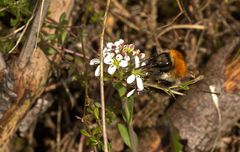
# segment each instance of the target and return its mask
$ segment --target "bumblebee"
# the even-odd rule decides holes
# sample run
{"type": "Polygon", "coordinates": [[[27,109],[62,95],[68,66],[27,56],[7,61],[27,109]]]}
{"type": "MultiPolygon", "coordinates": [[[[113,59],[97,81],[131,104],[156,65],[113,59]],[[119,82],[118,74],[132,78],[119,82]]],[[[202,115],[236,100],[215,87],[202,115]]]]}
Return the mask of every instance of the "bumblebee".
{"type": "Polygon", "coordinates": [[[148,77],[150,77],[159,81],[165,84],[171,84],[181,82],[179,81],[183,79],[186,77],[187,69],[185,61],[183,56],[182,53],[176,50],[169,50],[164,52],[150,59],[146,66],[148,72],[152,74],[148,77]]]}

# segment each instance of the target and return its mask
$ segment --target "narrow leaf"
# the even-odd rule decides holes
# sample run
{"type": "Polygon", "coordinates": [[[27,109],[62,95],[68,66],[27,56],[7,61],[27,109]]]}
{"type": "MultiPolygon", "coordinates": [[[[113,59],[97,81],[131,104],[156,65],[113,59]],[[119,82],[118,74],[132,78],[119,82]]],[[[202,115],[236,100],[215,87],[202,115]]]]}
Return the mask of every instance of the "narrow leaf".
{"type": "Polygon", "coordinates": [[[126,145],[131,148],[130,136],[128,130],[124,125],[119,123],[118,125],[118,129],[123,140],[126,145]]]}
{"type": "Polygon", "coordinates": [[[89,137],[92,136],[85,130],[81,129],[80,131],[82,135],[89,137]]]}

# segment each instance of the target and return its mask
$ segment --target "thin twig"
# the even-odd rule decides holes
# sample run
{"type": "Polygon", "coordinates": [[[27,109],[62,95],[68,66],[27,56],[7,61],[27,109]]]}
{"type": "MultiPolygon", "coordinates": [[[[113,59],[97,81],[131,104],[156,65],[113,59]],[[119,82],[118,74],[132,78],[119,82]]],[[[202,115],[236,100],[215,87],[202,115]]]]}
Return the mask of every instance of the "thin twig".
{"type": "Polygon", "coordinates": [[[78,148],[78,152],[83,152],[84,143],[85,139],[85,136],[81,136],[80,139],[78,148]]]}
{"type": "Polygon", "coordinates": [[[6,39],[16,34],[21,31],[25,28],[25,25],[24,25],[20,27],[15,30],[11,33],[3,37],[0,38],[2,39],[6,39]]]}
{"type": "Polygon", "coordinates": [[[0,71],[4,70],[6,68],[6,64],[4,58],[3,59],[3,55],[0,51],[0,71]]]}
{"type": "Polygon", "coordinates": [[[64,48],[63,51],[67,53],[71,54],[78,57],[85,58],[87,59],[85,60],[89,60],[89,57],[87,56],[84,57],[84,55],[76,51],[71,50],[66,48],[64,48]]]}
{"type": "Polygon", "coordinates": [[[106,130],[106,126],[105,109],[105,104],[104,93],[104,89],[103,72],[103,48],[104,36],[106,24],[108,12],[109,11],[110,1],[112,0],[107,0],[107,4],[104,17],[103,26],[101,35],[100,44],[100,72],[101,70],[100,79],[100,86],[101,102],[101,107],[102,123],[102,128],[104,143],[104,152],[108,152],[108,142],[106,130]]]}
{"type": "Polygon", "coordinates": [[[173,21],[169,21],[171,22],[167,24],[157,28],[158,31],[171,25],[175,23],[178,18],[183,14],[183,12],[179,12],[172,20],[173,21]]]}
{"type": "Polygon", "coordinates": [[[176,0],[179,8],[181,12],[183,12],[186,17],[189,21],[191,24],[192,22],[192,21],[187,13],[185,9],[182,5],[183,5],[181,0],[176,0]]]}
{"type": "Polygon", "coordinates": [[[206,27],[202,25],[194,24],[180,24],[178,25],[173,25],[166,28],[157,35],[158,39],[159,38],[166,33],[172,30],[177,29],[190,29],[205,30],[206,28],[206,27]]]}
{"type": "MultiPolygon", "coordinates": [[[[130,21],[128,20],[130,19],[127,19],[124,17],[114,12],[112,12],[113,15],[118,18],[127,25],[131,28],[137,31],[138,31],[142,30],[140,31],[144,30],[139,28],[141,27],[139,27],[134,23],[130,21]]],[[[144,32],[146,32],[145,29],[144,32]]]]}
{"type": "Polygon", "coordinates": [[[75,107],[74,106],[76,102],[72,94],[71,93],[67,84],[65,81],[62,81],[62,83],[66,93],[69,97],[71,103],[71,107],[75,107]]]}
{"type": "Polygon", "coordinates": [[[32,15],[27,22],[25,26],[23,26],[24,28],[19,37],[16,43],[13,47],[8,53],[12,53],[16,48],[19,44],[23,37],[23,36],[25,33],[28,27],[34,16],[35,15],[32,15]]]}
{"type": "Polygon", "coordinates": [[[61,116],[62,112],[61,107],[61,103],[58,103],[58,107],[57,120],[57,136],[56,141],[57,145],[56,152],[60,152],[61,150],[61,116]]]}
{"type": "Polygon", "coordinates": [[[212,0],[207,0],[206,4],[199,10],[203,11],[208,7],[212,0]]]}
{"type": "Polygon", "coordinates": [[[38,40],[41,27],[42,24],[44,19],[43,17],[43,13],[45,12],[43,12],[45,0],[42,0],[40,11],[40,15],[39,18],[40,18],[37,29],[36,38],[35,44],[33,52],[35,52],[35,51],[37,48],[38,40]]]}
{"type": "Polygon", "coordinates": [[[1,8],[0,11],[0,12],[4,11],[8,9],[8,7],[3,7],[5,8],[1,8]]]}

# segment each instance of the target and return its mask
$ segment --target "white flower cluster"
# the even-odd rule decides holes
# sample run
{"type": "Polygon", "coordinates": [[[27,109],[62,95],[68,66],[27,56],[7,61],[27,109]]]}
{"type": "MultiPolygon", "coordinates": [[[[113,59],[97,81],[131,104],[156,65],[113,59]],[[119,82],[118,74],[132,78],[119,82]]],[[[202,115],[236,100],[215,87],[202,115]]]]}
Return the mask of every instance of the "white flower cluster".
{"type": "MultiPolygon", "coordinates": [[[[127,93],[127,97],[131,96],[137,89],[138,92],[143,91],[144,87],[143,82],[143,78],[145,74],[141,69],[141,67],[146,65],[145,61],[144,63],[145,58],[145,54],[144,53],[140,53],[140,50],[135,50],[135,46],[132,44],[124,44],[124,41],[121,39],[113,43],[109,41],[106,45],[106,46],[103,51],[103,58],[104,58],[103,62],[108,66],[107,70],[106,70],[109,75],[113,75],[117,78],[120,77],[124,77],[120,79],[126,80],[127,84],[132,87],[133,85],[134,89],[131,90],[131,91],[127,93]]],[[[90,61],[90,65],[98,65],[95,71],[95,76],[99,76],[100,74],[100,60],[99,58],[95,58],[90,61]]]]}

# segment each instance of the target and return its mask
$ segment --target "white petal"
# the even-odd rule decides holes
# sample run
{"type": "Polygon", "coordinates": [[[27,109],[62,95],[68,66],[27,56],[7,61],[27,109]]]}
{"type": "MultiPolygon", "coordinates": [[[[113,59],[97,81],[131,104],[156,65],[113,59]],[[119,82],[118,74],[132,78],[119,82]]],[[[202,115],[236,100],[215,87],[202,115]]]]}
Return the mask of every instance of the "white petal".
{"type": "Polygon", "coordinates": [[[103,51],[103,56],[104,58],[110,54],[112,54],[108,51],[104,52],[103,51]]]}
{"type": "Polygon", "coordinates": [[[127,93],[127,97],[129,97],[134,93],[135,89],[131,90],[131,91],[127,93]]]}
{"type": "Polygon", "coordinates": [[[95,76],[100,76],[100,65],[96,68],[95,72],[95,76]]]}
{"type": "Polygon", "coordinates": [[[104,58],[104,63],[109,65],[113,63],[113,59],[111,58],[104,58]]]}
{"type": "Polygon", "coordinates": [[[125,56],[124,58],[126,61],[130,61],[130,57],[129,56],[125,56]]]}
{"type": "Polygon", "coordinates": [[[125,43],[124,42],[124,40],[123,39],[119,39],[118,43],[119,42],[121,44],[125,43]]]}
{"type": "MultiPolygon", "coordinates": [[[[133,50],[133,56],[139,55],[140,51],[141,50],[133,50]]],[[[134,48],[134,47],[133,46],[133,48],[134,48]]]]}
{"type": "Polygon", "coordinates": [[[138,90],[138,91],[142,91],[144,89],[143,82],[139,75],[135,77],[137,78],[136,79],[138,90]]]}
{"type": "Polygon", "coordinates": [[[120,52],[118,47],[116,50],[115,48],[115,53],[119,53],[120,52]]]}
{"type": "Polygon", "coordinates": [[[123,56],[121,54],[117,54],[116,57],[117,60],[119,61],[123,59],[123,56]]]}
{"type": "Polygon", "coordinates": [[[110,48],[109,50],[106,46],[103,50],[103,54],[105,54],[110,51],[110,48]]]}
{"type": "Polygon", "coordinates": [[[113,45],[113,43],[112,42],[108,42],[106,45],[107,47],[111,49],[113,45]]]}
{"type": "Polygon", "coordinates": [[[133,83],[135,79],[135,75],[133,74],[131,75],[127,78],[127,83],[129,84],[133,83]]]}
{"type": "Polygon", "coordinates": [[[113,63],[113,59],[111,58],[113,58],[115,54],[113,53],[108,53],[104,58],[104,63],[107,64],[112,64],[113,63]]]}
{"type": "Polygon", "coordinates": [[[93,65],[100,64],[100,60],[97,58],[95,58],[90,61],[90,65],[93,65]]]}
{"type": "Polygon", "coordinates": [[[117,41],[113,44],[117,47],[119,47],[121,43],[118,41],[117,41]]]}
{"type": "Polygon", "coordinates": [[[143,62],[142,61],[141,66],[145,66],[146,64],[147,63],[143,62]]]}
{"type": "Polygon", "coordinates": [[[140,57],[141,59],[145,58],[145,54],[144,53],[140,53],[140,57]]]}
{"type": "Polygon", "coordinates": [[[138,68],[140,65],[140,61],[138,56],[135,56],[135,68],[138,68]]]}
{"type": "Polygon", "coordinates": [[[124,60],[121,60],[119,64],[120,67],[127,67],[128,65],[128,61],[124,60]]]}
{"type": "Polygon", "coordinates": [[[108,69],[108,73],[111,75],[114,74],[115,70],[116,72],[117,67],[113,65],[110,65],[108,69]]]}
{"type": "Polygon", "coordinates": [[[113,53],[108,53],[106,56],[106,58],[113,58],[115,54],[113,53]]]}
{"type": "Polygon", "coordinates": [[[136,51],[135,50],[132,52],[134,57],[135,55],[136,57],[136,51]]]}

